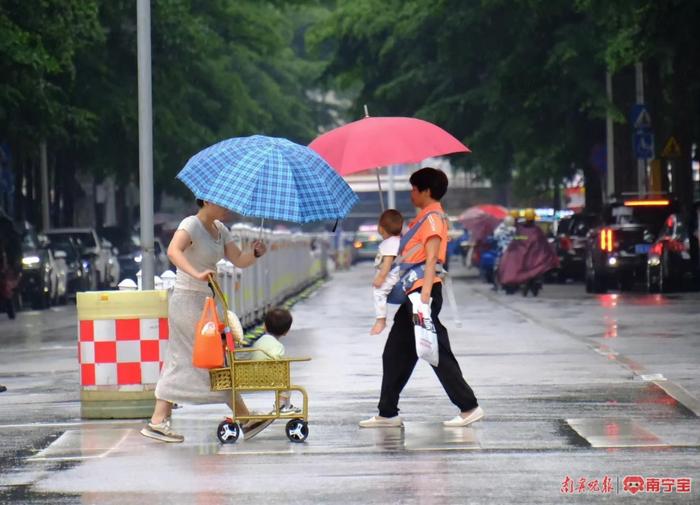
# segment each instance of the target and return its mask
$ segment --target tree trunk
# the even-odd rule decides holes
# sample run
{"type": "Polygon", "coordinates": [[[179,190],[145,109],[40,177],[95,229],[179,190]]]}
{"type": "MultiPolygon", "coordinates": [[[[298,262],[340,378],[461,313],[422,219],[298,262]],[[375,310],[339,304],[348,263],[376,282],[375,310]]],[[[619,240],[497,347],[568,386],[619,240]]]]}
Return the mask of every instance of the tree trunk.
{"type": "Polygon", "coordinates": [[[693,119],[692,115],[697,113],[686,79],[678,78],[682,76],[693,76],[695,63],[684,60],[689,56],[687,48],[679,48],[675,55],[674,62],[674,76],[672,80],[673,92],[672,116],[673,132],[680,146],[681,157],[674,161],[673,174],[675,192],[679,198],[684,214],[689,215],[692,209],[694,193],[692,174],[692,145],[694,140],[692,127],[693,119]]]}
{"type": "Polygon", "coordinates": [[[636,101],[635,90],[634,67],[629,67],[619,72],[613,76],[613,95],[614,103],[625,119],[625,123],[615,123],[614,130],[615,146],[614,150],[615,182],[616,192],[618,196],[622,193],[637,193],[636,178],[636,160],[634,156],[633,135],[633,129],[629,122],[630,113],[636,101]]]}
{"type": "Polygon", "coordinates": [[[36,225],[36,221],[35,206],[37,201],[35,188],[36,180],[33,160],[26,158],[24,159],[25,171],[24,184],[26,188],[26,195],[22,195],[22,214],[24,219],[35,225],[36,225]]]}
{"type": "Polygon", "coordinates": [[[15,155],[14,164],[14,179],[15,191],[13,197],[13,210],[12,215],[13,219],[19,221],[23,215],[22,212],[22,183],[24,175],[24,167],[23,167],[21,155],[15,155]]]}

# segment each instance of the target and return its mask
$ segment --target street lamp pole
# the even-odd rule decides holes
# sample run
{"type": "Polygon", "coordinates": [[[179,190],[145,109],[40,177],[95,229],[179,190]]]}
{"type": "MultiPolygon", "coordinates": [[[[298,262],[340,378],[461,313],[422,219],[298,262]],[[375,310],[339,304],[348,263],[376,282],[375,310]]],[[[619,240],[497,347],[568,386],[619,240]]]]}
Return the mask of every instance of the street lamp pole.
{"type": "Polygon", "coordinates": [[[615,184],[614,148],[614,127],[612,115],[610,108],[613,102],[613,98],[612,75],[610,71],[606,71],[606,93],[608,102],[608,110],[606,114],[606,162],[607,174],[606,195],[603,196],[606,203],[616,191],[615,184]]]}
{"type": "Polygon", "coordinates": [[[138,98],[139,132],[140,220],[140,233],[142,252],[141,273],[143,290],[154,290],[155,263],[154,258],[153,194],[153,163],[152,140],[152,108],[151,61],[150,0],[137,0],[137,36],[138,58],[138,98]]]}

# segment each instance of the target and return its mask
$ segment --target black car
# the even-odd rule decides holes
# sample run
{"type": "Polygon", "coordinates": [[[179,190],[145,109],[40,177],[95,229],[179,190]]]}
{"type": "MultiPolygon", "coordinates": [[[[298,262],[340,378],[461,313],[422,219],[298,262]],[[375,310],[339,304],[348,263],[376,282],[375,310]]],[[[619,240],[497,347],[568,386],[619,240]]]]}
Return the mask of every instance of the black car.
{"type": "Polygon", "coordinates": [[[690,232],[688,224],[683,222],[678,214],[671,214],[666,220],[655,243],[651,247],[648,255],[647,266],[647,288],[650,293],[657,293],[680,289],[694,284],[698,277],[698,267],[692,256],[692,241],[698,242],[697,236],[690,232]]]}
{"type": "Polygon", "coordinates": [[[560,263],[560,268],[557,273],[559,281],[563,282],[569,279],[583,279],[585,275],[586,246],[589,232],[600,223],[600,215],[588,213],[581,213],[567,216],[558,221],[554,244],[560,263]]]}
{"type": "Polygon", "coordinates": [[[636,282],[646,280],[648,254],[667,217],[678,210],[678,201],[665,198],[656,199],[631,199],[609,205],[603,211],[603,224],[590,233],[586,247],[585,276],[587,292],[603,293],[612,288],[630,290],[636,282]]]}
{"type": "MultiPolygon", "coordinates": [[[[142,252],[140,238],[136,231],[130,231],[117,227],[107,227],[102,230],[102,235],[108,239],[117,249],[117,258],[119,266],[119,281],[126,279],[137,280],[137,273],[141,270],[142,252]]],[[[157,275],[170,268],[170,263],[165,250],[159,238],[154,238],[154,270],[157,275]]]]}
{"type": "MultiPolygon", "coordinates": [[[[142,253],[139,239],[134,235],[129,235],[126,239],[115,244],[118,250],[118,260],[120,268],[120,281],[126,279],[137,280],[137,274],[141,268],[142,253]]],[[[155,274],[161,274],[155,266],[155,274]]]]}

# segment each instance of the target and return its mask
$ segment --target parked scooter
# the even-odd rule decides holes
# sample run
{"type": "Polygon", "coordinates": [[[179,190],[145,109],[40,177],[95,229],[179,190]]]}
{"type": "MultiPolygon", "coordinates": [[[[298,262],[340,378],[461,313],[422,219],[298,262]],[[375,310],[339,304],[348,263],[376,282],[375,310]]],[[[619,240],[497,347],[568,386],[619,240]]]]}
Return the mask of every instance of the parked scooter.
{"type": "Polygon", "coordinates": [[[16,315],[15,304],[15,291],[19,283],[19,276],[10,269],[0,269],[0,312],[6,312],[10,319],[14,319],[16,315]]]}
{"type": "Polygon", "coordinates": [[[493,283],[494,281],[495,266],[499,255],[499,251],[497,242],[493,237],[489,237],[483,241],[482,247],[479,258],[479,272],[481,279],[488,283],[493,283]]]}

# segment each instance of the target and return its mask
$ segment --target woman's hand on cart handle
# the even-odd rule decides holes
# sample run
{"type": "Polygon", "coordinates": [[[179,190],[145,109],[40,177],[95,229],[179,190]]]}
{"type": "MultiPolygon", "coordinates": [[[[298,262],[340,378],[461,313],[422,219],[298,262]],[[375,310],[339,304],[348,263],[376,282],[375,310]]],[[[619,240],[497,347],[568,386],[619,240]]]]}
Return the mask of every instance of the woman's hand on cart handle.
{"type": "Polygon", "coordinates": [[[256,258],[258,258],[262,256],[266,253],[267,249],[267,247],[263,241],[259,240],[255,240],[252,245],[253,245],[253,253],[256,258]]]}
{"type": "Polygon", "coordinates": [[[215,278],[216,274],[216,272],[212,270],[208,269],[197,273],[195,276],[196,279],[203,281],[210,281],[210,276],[215,278]]]}

